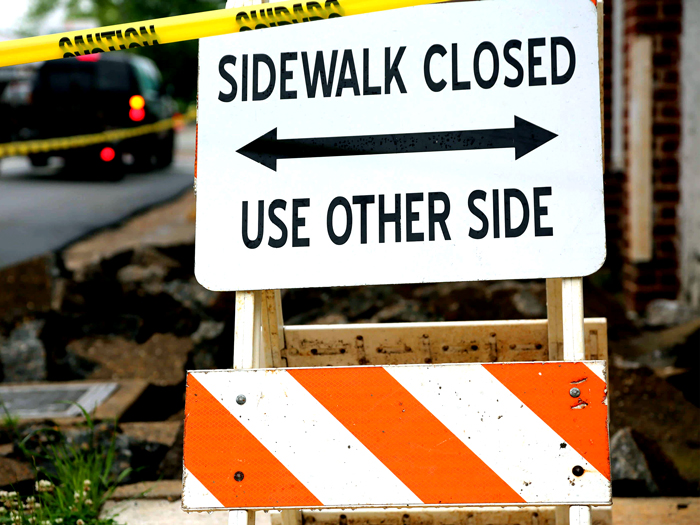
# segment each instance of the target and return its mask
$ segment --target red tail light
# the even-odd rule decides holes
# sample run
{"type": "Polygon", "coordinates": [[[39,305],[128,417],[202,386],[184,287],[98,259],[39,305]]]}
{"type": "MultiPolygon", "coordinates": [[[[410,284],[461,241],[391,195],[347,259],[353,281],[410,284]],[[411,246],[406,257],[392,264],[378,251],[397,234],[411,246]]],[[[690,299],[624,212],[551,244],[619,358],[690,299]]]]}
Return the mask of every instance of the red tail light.
{"type": "Polygon", "coordinates": [[[110,147],[105,147],[101,150],[100,154],[100,158],[105,162],[110,162],[115,159],[116,154],[114,149],[110,147]]]}
{"type": "Polygon", "coordinates": [[[76,57],[77,61],[90,62],[97,62],[100,58],[100,56],[99,51],[98,53],[88,54],[76,57]]]}
{"type": "Polygon", "coordinates": [[[173,120],[173,126],[175,130],[179,132],[183,130],[185,126],[184,118],[182,114],[178,113],[175,113],[172,118],[173,120]]]}
{"type": "Polygon", "coordinates": [[[129,113],[129,116],[132,121],[138,122],[143,120],[145,116],[145,112],[144,109],[134,109],[132,108],[129,113]]]}

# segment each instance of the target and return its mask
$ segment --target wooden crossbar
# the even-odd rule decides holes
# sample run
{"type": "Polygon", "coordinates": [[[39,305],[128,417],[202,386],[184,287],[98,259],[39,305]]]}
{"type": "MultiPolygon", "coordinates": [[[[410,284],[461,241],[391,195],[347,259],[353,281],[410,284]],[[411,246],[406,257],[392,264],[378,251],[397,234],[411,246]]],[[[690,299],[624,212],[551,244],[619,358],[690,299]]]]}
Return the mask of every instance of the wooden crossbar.
{"type": "MultiPolygon", "coordinates": [[[[295,367],[448,363],[491,362],[550,361],[548,339],[548,320],[411,323],[285,326],[283,330],[285,347],[270,348],[271,367],[295,367]]],[[[585,319],[584,331],[587,360],[607,359],[607,323],[605,318],[585,319]]]]}

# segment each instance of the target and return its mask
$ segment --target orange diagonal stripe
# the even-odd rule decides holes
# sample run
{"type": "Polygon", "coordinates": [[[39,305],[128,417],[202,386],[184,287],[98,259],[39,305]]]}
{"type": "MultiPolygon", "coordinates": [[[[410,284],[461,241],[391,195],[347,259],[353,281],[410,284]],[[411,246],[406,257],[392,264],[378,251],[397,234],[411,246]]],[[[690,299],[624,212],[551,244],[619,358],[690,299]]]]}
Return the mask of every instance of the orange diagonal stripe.
{"type": "Polygon", "coordinates": [[[525,501],[387,372],[381,367],[371,368],[360,367],[329,369],[289,369],[288,372],[356,437],[419,498],[426,504],[493,503],[521,503],[525,501]]]}
{"type": "Polygon", "coordinates": [[[280,462],[219,402],[190,373],[187,383],[184,450],[184,463],[189,472],[203,484],[222,505],[229,508],[295,506],[320,506],[321,502],[280,462]],[[235,472],[243,472],[244,478],[239,482],[234,479],[235,472]]]}
{"type": "Polygon", "coordinates": [[[483,364],[484,367],[592,465],[606,478],[610,480],[610,465],[607,420],[608,409],[605,403],[606,395],[606,384],[583,363],[525,363],[514,366],[506,364],[483,364]],[[581,390],[581,398],[571,398],[570,391],[573,386],[581,390]]]}

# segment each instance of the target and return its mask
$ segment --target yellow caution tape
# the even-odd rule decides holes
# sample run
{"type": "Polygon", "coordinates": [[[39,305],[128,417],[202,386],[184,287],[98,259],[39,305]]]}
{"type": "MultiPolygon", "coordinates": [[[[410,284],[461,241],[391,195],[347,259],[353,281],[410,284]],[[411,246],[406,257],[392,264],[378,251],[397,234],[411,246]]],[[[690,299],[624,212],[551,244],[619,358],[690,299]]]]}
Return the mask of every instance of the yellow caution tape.
{"type": "Polygon", "coordinates": [[[177,126],[184,122],[194,120],[197,111],[193,108],[183,115],[161,120],[154,123],[131,128],[112,130],[91,134],[68,137],[26,141],[0,144],[0,158],[50,152],[88,146],[97,144],[117,142],[126,139],[149,134],[161,132],[177,126]]]}
{"type": "Polygon", "coordinates": [[[0,67],[126,49],[170,43],[244,31],[375,12],[405,7],[438,3],[446,0],[324,0],[300,2],[293,0],[283,2],[212,11],[77,31],[0,42],[0,67]]]}

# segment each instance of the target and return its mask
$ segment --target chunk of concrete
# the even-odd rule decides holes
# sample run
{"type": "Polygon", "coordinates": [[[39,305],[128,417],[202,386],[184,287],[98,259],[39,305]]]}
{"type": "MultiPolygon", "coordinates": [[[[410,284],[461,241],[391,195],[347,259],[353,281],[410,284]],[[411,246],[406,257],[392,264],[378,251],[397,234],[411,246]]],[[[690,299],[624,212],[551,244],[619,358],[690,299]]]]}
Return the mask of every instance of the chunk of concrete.
{"type": "Polygon", "coordinates": [[[28,382],[45,380],[47,376],[46,353],[43,342],[38,338],[45,321],[39,320],[32,320],[25,323],[13,330],[5,341],[0,343],[0,356],[5,382],[28,382]]]}
{"type": "Polygon", "coordinates": [[[638,446],[630,429],[624,428],[617,431],[610,441],[613,490],[615,495],[630,496],[636,496],[655,495],[659,493],[659,489],[654,480],[645,456],[638,446]]]}

